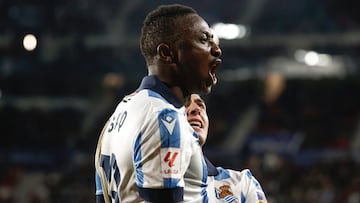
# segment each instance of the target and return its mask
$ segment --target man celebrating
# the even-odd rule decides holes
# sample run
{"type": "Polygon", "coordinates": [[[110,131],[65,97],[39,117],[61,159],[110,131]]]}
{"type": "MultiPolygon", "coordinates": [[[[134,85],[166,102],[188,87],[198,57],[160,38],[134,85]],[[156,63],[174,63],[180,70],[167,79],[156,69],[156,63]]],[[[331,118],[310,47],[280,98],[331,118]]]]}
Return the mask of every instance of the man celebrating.
{"type": "Polygon", "coordinates": [[[192,8],[176,4],[160,6],[148,14],[144,21],[140,41],[140,46],[148,68],[148,76],[144,77],[138,89],[121,101],[103,129],[98,142],[95,158],[96,175],[97,203],[107,202],[209,202],[206,189],[207,175],[207,169],[198,137],[187,121],[183,104],[184,98],[195,92],[210,93],[212,85],[216,84],[217,80],[215,72],[220,62],[221,51],[207,23],[192,8]]]}
{"type": "MultiPolygon", "coordinates": [[[[207,189],[209,198],[212,202],[245,203],[245,202],[252,203],[266,203],[267,201],[264,193],[260,184],[252,174],[249,169],[246,169],[239,171],[229,169],[225,169],[221,167],[214,167],[212,163],[207,159],[206,160],[208,171],[207,189]]],[[[208,135],[209,121],[205,101],[197,94],[193,94],[185,99],[185,104],[188,121],[198,135],[202,147],[205,143],[208,135]]]]}

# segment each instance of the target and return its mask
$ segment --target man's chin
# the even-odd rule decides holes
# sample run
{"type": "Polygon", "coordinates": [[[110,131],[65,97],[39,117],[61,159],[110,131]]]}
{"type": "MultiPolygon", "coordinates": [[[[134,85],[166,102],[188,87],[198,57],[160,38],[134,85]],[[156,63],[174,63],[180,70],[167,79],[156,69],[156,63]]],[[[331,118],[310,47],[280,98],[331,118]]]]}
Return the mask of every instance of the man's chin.
{"type": "Polygon", "coordinates": [[[208,87],[204,88],[203,92],[201,93],[206,94],[212,93],[211,92],[212,88],[212,86],[206,86],[208,87]]]}

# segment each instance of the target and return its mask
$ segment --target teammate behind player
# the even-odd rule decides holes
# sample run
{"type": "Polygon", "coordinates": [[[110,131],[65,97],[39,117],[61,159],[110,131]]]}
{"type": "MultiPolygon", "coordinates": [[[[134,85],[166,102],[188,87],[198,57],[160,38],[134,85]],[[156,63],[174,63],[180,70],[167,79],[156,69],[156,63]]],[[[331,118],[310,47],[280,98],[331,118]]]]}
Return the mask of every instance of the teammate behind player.
{"type": "Polygon", "coordinates": [[[207,23],[191,7],[176,5],[163,5],[148,14],[144,21],[141,34],[140,46],[148,68],[148,76],[144,77],[138,89],[132,94],[127,96],[121,101],[103,129],[99,139],[95,157],[97,202],[129,202],[133,203],[142,202],[210,202],[206,191],[207,169],[197,135],[187,121],[183,102],[185,97],[195,92],[210,93],[212,87],[217,81],[215,73],[218,66],[221,62],[221,50],[213,39],[213,35],[207,23]]]}
{"type": "MultiPolygon", "coordinates": [[[[266,203],[267,201],[264,193],[259,183],[251,173],[249,169],[246,169],[241,171],[237,171],[220,167],[215,167],[207,158],[206,161],[208,170],[207,189],[209,199],[216,200],[215,202],[231,202],[266,203]]],[[[206,105],[203,99],[197,94],[193,94],[185,99],[185,104],[187,117],[188,121],[198,135],[202,147],[205,143],[208,135],[209,119],[208,120],[206,105]]]]}

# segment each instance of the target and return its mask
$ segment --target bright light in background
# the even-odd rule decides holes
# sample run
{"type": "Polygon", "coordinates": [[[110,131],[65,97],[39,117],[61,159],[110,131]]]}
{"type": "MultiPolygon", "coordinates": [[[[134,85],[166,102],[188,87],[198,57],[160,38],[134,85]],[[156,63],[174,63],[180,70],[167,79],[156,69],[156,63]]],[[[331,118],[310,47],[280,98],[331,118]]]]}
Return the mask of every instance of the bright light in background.
{"type": "Polygon", "coordinates": [[[300,50],[295,51],[294,58],[299,62],[304,63],[309,66],[327,66],[331,65],[332,61],[332,57],[330,56],[331,55],[318,53],[314,51],[308,51],[300,49],[300,50]]]}
{"type": "Polygon", "coordinates": [[[331,64],[332,64],[332,57],[330,55],[326,54],[319,54],[319,61],[318,65],[323,66],[327,66],[331,64]]]}
{"type": "Polygon", "coordinates": [[[314,66],[318,64],[319,60],[319,56],[318,53],[314,52],[315,51],[311,51],[307,53],[306,52],[304,59],[305,63],[310,66],[314,66]]]}
{"type": "Polygon", "coordinates": [[[231,24],[217,23],[213,25],[212,28],[218,36],[220,38],[229,40],[239,38],[244,38],[248,32],[247,28],[243,25],[231,24]]]}
{"type": "Polygon", "coordinates": [[[35,36],[32,34],[27,34],[23,39],[23,44],[24,48],[28,51],[32,51],[36,48],[37,44],[37,40],[35,36]]]}
{"type": "Polygon", "coordinates": [[[301,49],[300,50],[296,50],[294,54],[295,59],[299,62],[302,62],[303,64],[306,53],[306,51],[301,49]]]}

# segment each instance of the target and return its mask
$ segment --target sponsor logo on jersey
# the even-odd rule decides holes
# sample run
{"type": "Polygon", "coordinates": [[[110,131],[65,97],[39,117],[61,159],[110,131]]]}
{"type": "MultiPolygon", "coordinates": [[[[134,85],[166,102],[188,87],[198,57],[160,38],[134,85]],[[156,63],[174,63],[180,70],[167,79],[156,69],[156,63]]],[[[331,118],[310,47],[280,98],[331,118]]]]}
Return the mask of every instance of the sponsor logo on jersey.
{"type": "Polygon", "coordinates": [[[176,123],[176,119],[172,118],[174,117],[168,116],[164,119],[166,120],[162,119],[162,121],[164,125],[168,131],[170,135],[172,134],[176,123]]]}
{"type": "Polygon", "coordinates": [[[161,149],[161,168],[163,176],[163,177],[168,178],[179,178],[181,177],[181,173],[180,168],[181,170],[180,163],[181,165],[180,158],[180,150],[177,148],[163,148],[165,149],[161,149]]]}
{"type": "Polygon", "coordinates": [[[168,163],[168,165],[170,168],[174,166],[175,165],[174,163],[178,154],[178,152],[167,152],[167,154],[165,156],[163,161],[168,163]]]}

